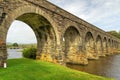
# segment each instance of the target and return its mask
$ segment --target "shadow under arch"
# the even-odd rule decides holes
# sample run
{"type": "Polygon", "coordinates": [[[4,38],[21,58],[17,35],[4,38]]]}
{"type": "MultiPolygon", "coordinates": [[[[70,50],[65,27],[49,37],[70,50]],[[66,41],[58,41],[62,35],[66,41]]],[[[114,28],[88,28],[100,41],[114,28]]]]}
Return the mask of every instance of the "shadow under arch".
{"type": "Polygon", "coordinates": [[[77,28],[73,26],[69,26],[64,32],[63,37],[63,44],[65,59],[66,59],[66,63],[75,63],[76,64],[81,63],[80,57],[81,57],[82,50],[82,46],[81,42],[82,44],[81,36],[78,29],[77,28]]]}
{"type": "Polygon", "coordinates": [[[108,53],[111,54],[112,54],[112,42],[110,38],[108,40],[108,53]]]}
{"type": "Polygon", "coordinates": [[[93,34],[89,31],[88,31],[85,36],[85,48],[88,59],[97,59],[98,58],[96,53],[95,50],[95,44],[93,34]]]}
{"type": "Polygon", "coordinates": [[[107,38],[105,36],[103,39],[103,51],[104,55],[107,55],[108,53],[108,49],[107,42],[107,38]]]}
{"type": "Polygon", "coordinates": [[[102,39],[100,35],[97,35],[96,40],[96,49],[98,56],[104,56],[102,48],[102,39]]]}

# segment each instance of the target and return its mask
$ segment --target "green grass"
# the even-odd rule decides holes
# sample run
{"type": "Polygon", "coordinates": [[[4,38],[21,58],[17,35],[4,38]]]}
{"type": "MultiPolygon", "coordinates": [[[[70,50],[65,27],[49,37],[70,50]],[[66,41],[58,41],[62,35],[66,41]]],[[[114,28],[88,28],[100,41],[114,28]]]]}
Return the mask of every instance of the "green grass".
{"type": "Polygon", "coordinates": [[[27,59],[21,58],[23,59],[12,59],[8,60],[8,68],[5,69],[3,68],[0,69],[0,80],[113,80],[111,79],[105,78],[97,76],[82,72],[74,70],[68,68],[63,66],[57,65],[47,62],[33,60],[27,59]]]}

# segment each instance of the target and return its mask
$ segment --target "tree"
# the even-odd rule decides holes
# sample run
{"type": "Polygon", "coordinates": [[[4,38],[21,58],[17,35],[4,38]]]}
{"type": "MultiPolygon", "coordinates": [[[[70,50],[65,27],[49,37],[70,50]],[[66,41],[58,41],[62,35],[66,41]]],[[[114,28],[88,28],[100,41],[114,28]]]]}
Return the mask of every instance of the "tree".
{"type": "Polygon", "coordinates": [[[19,45],[17,43],[13,43],[13,47],[18,47],[19,45]]]}
{"type": "Polygon", "coordinates": [[[108,31],[110,32],[106,32],[120,39],[120,32],[112,31],[108,31]]]}

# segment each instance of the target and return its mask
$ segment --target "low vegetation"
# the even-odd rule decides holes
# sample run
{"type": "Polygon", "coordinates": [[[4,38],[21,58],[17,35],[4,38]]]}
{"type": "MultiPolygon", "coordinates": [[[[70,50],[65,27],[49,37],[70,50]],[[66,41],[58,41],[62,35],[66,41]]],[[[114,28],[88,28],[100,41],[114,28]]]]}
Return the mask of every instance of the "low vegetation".
{"type": "Polygon", "coordinates": [[[1,68],[0,71],[0,80],[113,80],[111,79],[106,78],[98,76],[97,76],[82,72],[74,70],[68,68],[63,66],[57,65],[47,62],[39,61],[29,59],[25,59],[24,58],[20,59],[12,59],[8,60],[8,68],[5,69],[1,68]]]}
{"type": "Polygon", "coordinates": [[[23,51],[23,57],[32,59],[36,59],[36,53],[37,49],[32,47],[31,48],[27,48],[23,49],[22,53],[23,51]]]}

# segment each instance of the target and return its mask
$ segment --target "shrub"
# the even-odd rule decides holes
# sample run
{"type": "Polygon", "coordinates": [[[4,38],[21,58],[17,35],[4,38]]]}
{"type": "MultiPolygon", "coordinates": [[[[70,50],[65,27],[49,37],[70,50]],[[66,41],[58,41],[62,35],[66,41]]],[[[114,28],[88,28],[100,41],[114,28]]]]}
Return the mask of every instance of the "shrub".
{"type": "Polygon", "coordinates": [[[23,53],[23,57],[32,59],[36,59],[36,53],[37,49],[35,48],[27,48],[22,51],[23,53]]]}

